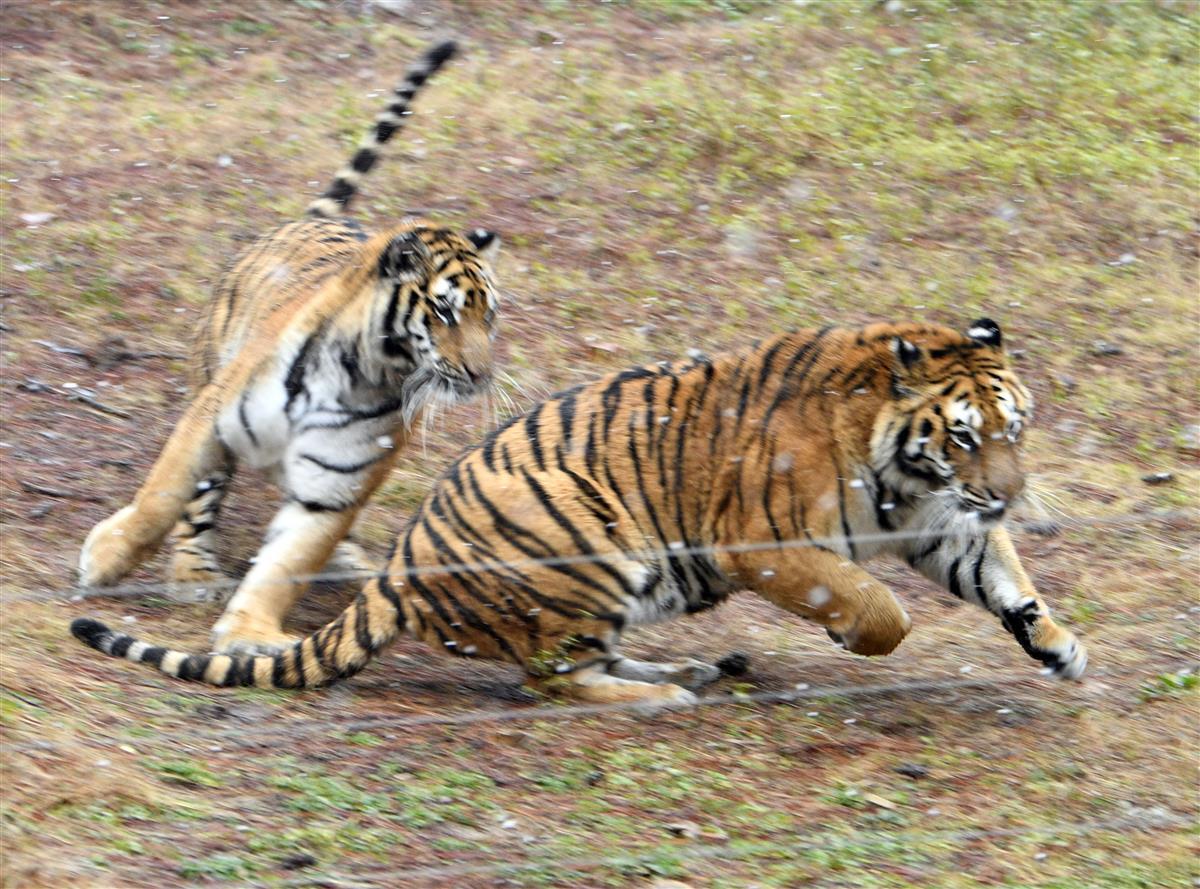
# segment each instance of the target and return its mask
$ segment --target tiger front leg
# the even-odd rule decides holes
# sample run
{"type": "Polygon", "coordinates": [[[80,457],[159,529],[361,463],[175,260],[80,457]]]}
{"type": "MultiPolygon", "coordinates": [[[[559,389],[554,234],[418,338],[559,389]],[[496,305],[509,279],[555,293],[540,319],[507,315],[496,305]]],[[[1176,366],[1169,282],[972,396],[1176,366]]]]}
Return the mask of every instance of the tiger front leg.
{"type": "Polygon", "coordinates": [[[178,423],[132,503],[96,525],[88,535],[81,549],[79,564],[80,581],[85,586],[103,586],[115,583],[154,553],[195,496],[198,483],[210,473],[228,465],[229,456],[217,437],[212,421],[213,406],[221,394],[212,385],[201,391],[178,423]]]}
{"type": "Polygon", "coordinates": [[[889,654],[899,645],[911,628],[911,619],[890,590],[862,568],[838,554],[812,547],[725,554],[723,570],[738,582],[785,609],[824,626],[832,637],[854,653],[871,656],[889,654]]]}
{"type": "Polygon", "coordinates": [[[354,520],[357,507],[337,511],[316,509],[297,502],[289,502],[279,511],[268,530],[266,543],[259,551],[252,567],[239,586],[213,630],[214,651],[232,654],[275,654],[293,644],[297,639],[283,631],[283,620],[308,587],[311,577],[322,569],[337,544],[346,535],[354,520]]]}
{"type": "Polygon", "coordinates": [[[1087,651],[1072,633],[1056,624],[1023,568],[1007,531],[1001,526],[969,535],[952,534],[929,541],[917,541],[907,558],[914,567],[958,597],[974,603],[997,615],[1027,654],[1046,665],[1058,677],[1073,679],[1081,676],[1087,665],[1087,651]]]}

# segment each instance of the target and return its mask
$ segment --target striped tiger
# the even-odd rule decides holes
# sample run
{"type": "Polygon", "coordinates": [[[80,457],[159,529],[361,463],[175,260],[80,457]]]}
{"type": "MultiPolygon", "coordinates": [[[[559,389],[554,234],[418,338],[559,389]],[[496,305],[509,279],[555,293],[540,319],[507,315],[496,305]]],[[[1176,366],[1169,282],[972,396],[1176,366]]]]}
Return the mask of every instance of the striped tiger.
{"type": "Polygon", "coordinates": [[[1005,361],[998,324],[982,318],[963,333],[941,326],[877,323],[858,329],[832,327],[788,333],[722,356],[634,368],[558,394],[489,436],[442,475],[396,542],[388,566],[337,619],[274,658],[190,654],[147,645],[86,618],[71,624],[77,638],[108,654],[151,664],[172,676],[226,686],[313,687],[355,674],[402,630],[457,656],[505,659],[523,665],[535,683],[559,687],[585,701],[691,702],[694,688],[718,677],[718,668],[704,662],[646,663],[624,657],[617,647],[624,628],[706,610],[744,588],[825,627],[836,642],[863,656],[889,654],[909,632],[911,620],[892,592],[861,566],[875,555],[896,555],[952,593],[995,614],[1026,652],[1061,677],[1079,677],[1086,665],[1085,648],[1055,622],[1023,569],[1002,520],[1024,485],[1018,445],[1032,409],[1031,397],[1005,361]]]}
{"type": "Polygon", "coordinates": [[[269,526],[265,543],[213,630],[217,651],[263,654],[285,650],[296,640],[282,631],[283,618],[306,586],[291,579],[317,573],[334,554],[358,568],[364,564],[357,547],[344,540],[361,506],[384,479],[408,440],[410,429],[429,400],[469,398],[490,384],[497,298],[490,269],[499,241],[482,228],[463,235],[415,218],[373,235],[340,215],[355,195],[361,177],[374,166],[381,146],[403,126],[413,95],[457,50],[453,41],[433,46],[406,76],[350,161],[300,220],[265,235],[234,259],[219,279],[193,348],[191,382],[195,395],[132,503],[95,526],[83,544],[79,567],[84,586],[110,586],[151,555],[175,526],[172,581],[212,592],[229,586],[214,555],[215,527],[227,484],[238,462],[264,471],[284,490],[285,502],[269,526]]]}

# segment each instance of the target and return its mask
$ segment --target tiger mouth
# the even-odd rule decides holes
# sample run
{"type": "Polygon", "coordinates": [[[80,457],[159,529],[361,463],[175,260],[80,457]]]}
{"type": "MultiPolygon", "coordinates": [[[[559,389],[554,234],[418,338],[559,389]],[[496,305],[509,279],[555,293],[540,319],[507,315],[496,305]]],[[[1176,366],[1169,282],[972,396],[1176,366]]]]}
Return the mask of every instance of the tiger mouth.
{"type": "Polygon", "coordinates": [[[996,521],[1002,518],[1006,513],[1008,504],[1003,501],[981,501],[966,497],[959,497],[958,502],[958,507],[961,513],[972,515],[983,521],[996,521]]]}
{"type": "Polygon", "coordinates": [[[483,393],[489,388],[491,381],[489,377],[479,377],[471,378],[465,375],[460,376],[439,373],[437,377],[437,384],[442,391],[457,399],[470,399],[483,393]]]}

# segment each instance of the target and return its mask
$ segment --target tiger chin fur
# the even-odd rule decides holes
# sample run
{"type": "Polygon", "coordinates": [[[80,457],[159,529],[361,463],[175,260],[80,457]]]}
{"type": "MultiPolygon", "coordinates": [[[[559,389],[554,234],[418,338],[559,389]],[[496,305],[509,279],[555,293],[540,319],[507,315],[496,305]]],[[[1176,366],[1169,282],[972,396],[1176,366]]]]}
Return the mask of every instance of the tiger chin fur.
{"type": "Polygon", "coordinates": [[[999,327],[985,318],[964,334],[945,327],[900,324],[799,331],[715,358],[636,368],[558,394],[492,434],[442,475],[396,543],[388,566],[337,619],[273,659],[194,655],[151,647],[85,619],[71,625],[77,638],[108,653],[151,664],[173,676],[221,685],[312,687],[354,674],[402,630],[454,655],[516,661],[537,681],[556,683],[586,701],[691,701],[678,676],[709,680],[718,672],[632,662],[617,651],[625,627],[702,611],[744,588],[816,623],[853,653],[887,655],[904,639],[912,623],[893,593],[861,566],[875,555],[896,555],[958,596],[996,614],[1026,652],[1063,677],[1077,677],[1087,664],[1085,651],[1072,634],[1057,625],[1025,573],[1001,520],[1023,485],[1017,442],[1032,410],[1030,396],[1005,362],[999,327]]]}
{"type": "Polygon", "coordinates": [[[272,522],[262,549],[213,630],[217,650],[256,652],[283,650],[294,640],[282,631],[283,618],[306,586],[294,579],[317,573],[332,555],[355,562],[356,548],[344,541],[361,506],[385,477],[407,441],[411,427],[431,398],[466,399],[489,385],[497,298],[489,267],[499,240],[482,229],[461,235],[419,219],[409,219],[376,234],[331,213],[345,209],[362,175],[374,165],[378,147],[400,128],[414,92],[454,53],[454,43],[441,43],[411,69],[351,161],[302,219],[263,236],[235,259],[220,278],[194,343],[191,381],[195,395],[132,503],[98,524],[83,543],[79,569],[84,586],[114,584],[156,550],[175,526],[172,580],[200,591],[228,585],[214,554],[215,528],[226,486],[238,463],[265,471],[283,490],[287,500],[272,522]]]}

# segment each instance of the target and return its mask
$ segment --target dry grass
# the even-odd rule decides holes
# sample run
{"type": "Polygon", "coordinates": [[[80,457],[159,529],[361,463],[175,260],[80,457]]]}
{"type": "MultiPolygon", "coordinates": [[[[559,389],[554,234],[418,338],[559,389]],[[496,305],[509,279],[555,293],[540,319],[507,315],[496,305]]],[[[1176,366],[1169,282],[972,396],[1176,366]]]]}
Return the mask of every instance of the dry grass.
{"type": "MultiPolygon", "coordinates": [[[[8,2],[0,24],[3,366],[3,697],[3,880],[6,885],[335,885],[386,867],[529,862],[507,885],[639,886],[666,875],[696,886],[1188,886],[1196,876],[1194,832],[1180,828],[1053,833],[1063,826],[1156,810],[1194,816],[1197,742],[1196,654],[1198,466],[1187,428],[1197,422],[1197,4],[982,4],[911,0],[897,13],[868,1],[801,5],[664,2],[413,6],[398,17],[354,3],[95,3],[8,2]],[[755,658],[745,687],[763,690],[968,676],[997,682],[972,692],[845,697],[796,706],[718,708],[685,715],[345,730],[353,718],[531,707],[509,669],[448,662],[410,642],[344,687],[292,696],[194,689],[87,654],[64,633],[79,604],[16,601],[21,594],[69,588],[76,551],[88,527],[131,493],[179,411],[185,364],[173,358],[119,359],[122,350],[180,355],[218,267],[243,239],[295,213],[341,161],[386,89],[432,32],[461,34],[470,48],[422,97],[410,130],[371,177],[358,217],[378,223],[415,209],[459,225],[485,224],[506,237],[504,359],[519,404],[607,368],[743,343],[772,330],[832,318],[1000,319],[1041,409],[1029,453],[1050,512],[1077,518],[1058,539],[1021,534],[1018,543],[1037,582],[1093,649],[1093,672],[1083,685],[1048,684],[985,614],[952,605],[899,567],[879,571],[909,602],[919,629],[891,659],[866,662],[831,651],[812,628],[749,599],[636,640],[645,653],[708,656],[742,648],[755,658]],[[642,864],[569,870],[557,858],[647,853],[642,864]],[[1031,834],[951,842],[938,831],[1027,829],[1031,834]],[[727,844],[729,860],[687,861],[693,842],[727,844]],[[74,383],[131,420],[70,400],[74,383]],[[673,837],[667,824],[696,823],[699,840],[673,837]],[[91,360],[49,350],[39,340],[83,350],[91,360]],[[1149,487],[1142,475],[1169,470],[1173,482],[1149,487]],[[905,764],[928,768],[925,779],[896,773],[905,764]]],[[[363,538],[380,552],[443,465],[492,421],[479,405],[453,410],[406,459],[364,521],[363,538]]],[[[145,636],[203,647],[213,608],[133,599],[89,602],[86,610],[135,619],[145,636]]],[[[231,504],[233,557],[246,556],[266,512],[261,481],[242,480],[231,504]]],[[[346,590],[319,595],[302,617],[311,625],[338,607],[346,590]]],[[[419,885],[493,886],[494,875],[415,882],[419,885]]]]}

